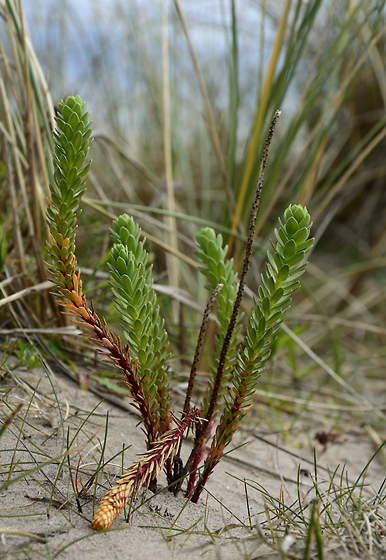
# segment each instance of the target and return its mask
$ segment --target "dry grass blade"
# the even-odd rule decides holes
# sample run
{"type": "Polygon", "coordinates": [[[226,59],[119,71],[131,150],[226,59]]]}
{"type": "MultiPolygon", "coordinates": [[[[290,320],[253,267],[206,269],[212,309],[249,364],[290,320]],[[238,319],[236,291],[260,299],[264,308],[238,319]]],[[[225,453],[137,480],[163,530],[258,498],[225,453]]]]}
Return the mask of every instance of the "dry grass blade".
{"type": "MultiPolygon", "coordinates": [[[[266,115],[267,104],[271,89],[274,74],[278,61],[280,52],[283,42],[283,37],[287,24],[289,10],[291,2],[287,0],[282,13],[270,61],[268,65],[267,74],[264,83],[258,110],[255,117],[251,141],[246,158],[246,163],[241,180],[241,184],[238,196],[236,208],[232,220],[232,230],[236,231],[238,222],[239,222],[242,210],[245,204],[245,198],[248,185],[251,178],[252,168],[255,161],[259,143],[266,115]]],[[[230,251],[232,251],[232,245],[230,245],[230,251]]]]}
{"type": "MultiPolygon", "coordinates": [[[[357,399],[357,401],[362,403],[369,407],[373,410],[374,406],[364,397],[352,388],[349,384],[336,374],[336,372],[318,356],[294,333],[284,324],[282,324],[281,327],[310,357],[328,373],[331,377],[349,393],[357,399]]],[[[380,410],[376,410],[376,414],[385,420],[385,416],[380,410]]]]}
{"type": "MultiPolygon", "coordinates": [[[[173,215],[176,207],[174,192],[173,177],[172,147],[171,130],[170,86],[169,55],[169,33],[168,10],[168,3],[162,3],[162,64],[163,86],[163,100],[164,132],[163,136],[164,142],[164,148],[167,210],[171,213],[166,217],[166,221],[170,229],[170,232],[177,231],[176,219],[173,215]]],[[[167,264],[169,280],[169,284],[178,289],[179,283],[179,273],[178,259],[176,256],[178,252],[178,241],[176,236],[170,233],[167,238],[170,246],[174,254],[168,252],[167,259],[167,264]]],[[[173,319],[177,323],[179,312],[179,304],[174,300],[173,303],[173,319]]]]}
{"type": "Polygon", "coordinates": [[[229,183],[225,162],[218,134],[208,94],[207,93],[204,80],[190,35],[187,23],[180,4],[179,0],[174,0],[178,15],[180,19],[186,39],[188,43],[190,53],[199,83],[201,94],[203,98],[205,108],[208,121],[209,131],[213,145],[218,161],[224,184],[229,208],[232,210],[235,206],[234,196],[229,183]]]}
{"type": "Polygon", "coordinates": [[[27,531],[14,529],[4,528],[0,527],[0,534],[3,535],[8,535],[17,536],[34,540],[44,543],[46,542],[46,538],[43,537],[34,533],[29,532],[27,531]]]}
{"type": "Polygon", "coordinates": [[[31,286],[11,295],[4,298],[0,301],[0,307],[8,304],[12,302],[20,299],[31,293],[36,292],[42,292],[47,291],[53,287],[53,283],[47,280],[45,281],[33,286],[31,286]]]}
{"type": "MultiPolygon", "coordinates": [[[[3,13],[7,23],[7,34],[0,43],[0,52],[2,56],[2,65],[5,70],[0,76],[0,95],[3,109],[2,142],[10,195],[9,206],[12,212],[14,240],[17,262],[12,264],[12,271],[20,271],[25,274],[18,283],[20,289],[28,287],[30,274],[29,265],[31,248],[34,258],[34,274],[40,284],[44,283],[46,276],[43,260],[42,241],[46,235],[45,218],[45,198],[49,191],[48,185],[52,173],[49,154],[52,146],[53,106],[48,87],[31,43],[21,5],[15,3],[11,0],[4,2],[3,13]]],[[[48,308],[58,317],[53,299],[47,292],[40,297],[40,309],[29,297],[22,304],[35,309],[30,319],[36,316],[36,323],[45,321],[48,308]]]]}

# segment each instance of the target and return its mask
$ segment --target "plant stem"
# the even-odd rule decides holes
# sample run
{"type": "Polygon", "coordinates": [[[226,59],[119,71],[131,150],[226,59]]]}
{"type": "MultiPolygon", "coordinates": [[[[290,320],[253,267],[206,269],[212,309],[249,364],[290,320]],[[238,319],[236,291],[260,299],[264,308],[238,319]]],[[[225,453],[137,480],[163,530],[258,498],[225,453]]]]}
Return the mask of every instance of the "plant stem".
{"type": "MultiPolygon", "coordinates": [[[[208,301],[203,317],[198,339],[195,353],[191,368],[185,401],[182,416],[182,420],[189,412],[192,393],[198,364],[200,359],[202,348],[210,313],[214,303],[215,299],[220,291],[223,287],[223,284],[218,284],[214,291],[212,293],[208,301]]],[[[173,477],[175,480],[180,479],[179,483],[177,483],[170,489],[176,494],[180,489],[183,481],[183,477],[181,477],[181,472],[175,472],[173,477]]],[[[174,460],[181,464],[180,454],[182,439],[181,441],[179,447],[175,456],[174,460]]],[[[186,474],[186,470],[182,468],[182,473],[186,474]]],[[[168,476],[168,482],[169,480],[169,474],[168,476]]]]}
{"type": "Polygon", "coordinates": [[[189,410],[192,392],[197,369],[197,366],[200,359],[202,348],[210,313],[214,303],[215,299],[220,291],[223,287],[223,284],[218,284],[209,299],[204,313],[200,330],[197,343],[195,354],[191,368],[186,397],[183,410],[183,414],[187,414],[189,410]]]}
{"type": "Polygon", "coordinates": [[[72,274],[72,289],[67,293],[57,285],[57,288],[60,296],[66,299],[56,302],[68,311],[63,313],[76,318],[72,321],[85,329],[92,332],[89,340],[102,346],[100,352],[108,356],[114,364],[125,376],[125,383],[129,387],[134,401],[133,406],[138,409],[144,422],[148,441],[147,444],[148,450],[155,439],[154,428],[150,412],[149,406],[143,393],[141,382],[137,374],[137,365],[130,356],[127,347],[123,351],[119,337],[113,334],[108,328],[104,319],[100,320],[93,308],[90,310],[87,305],[86,299],[82,291],[82,284],[79,270],[78,274],[72,274]]]}

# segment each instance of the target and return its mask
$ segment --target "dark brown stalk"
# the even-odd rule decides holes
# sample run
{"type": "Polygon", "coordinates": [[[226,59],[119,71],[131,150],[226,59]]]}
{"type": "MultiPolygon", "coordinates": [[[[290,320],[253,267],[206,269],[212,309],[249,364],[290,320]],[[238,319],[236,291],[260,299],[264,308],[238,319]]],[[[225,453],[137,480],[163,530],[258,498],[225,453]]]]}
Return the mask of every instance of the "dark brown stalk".
{"type": "Polygon", "coordinates": [[[202,348],[207,326],[209,320],[209,316],[213,306],[215,299],[222,288],[223,288],[223,284],[218,284],[209,299],[204,313],[200,330],[197,343],[195,354],[192,365],[187,389],[186,397],[183,410],[183,414],[187,414],[190,408],[190,404],[193,388],[195,378],[198,364],[200,359],[202,348]]]}
{"type": "Polygon", "coordinates": [[[243,269],[240,278],[238,290],[233,308],[232,314],[220,355],[217,372],[208,409],[205,416],[205,421],[196,436],[194,447],[186,464],[185,468],[185,472],[190,472],[195,456],[202,444],[205,434],[205,427],[211,422],[213,414],[217,401],[224,370],[224,366],[232,334],[234,330],[242,299],[245,286],[246,276],[249,270],[253,245],[256,220],[259,207],[261,192],[263,184],[264,174],[268,157],[269,149],[272,139],[276,123],[280,115],[280,111],[276,111],[271,123],[268,135],[263,152],[259,174],[254,199],[251,210],[248,239],[246,246],[243,269]]]}

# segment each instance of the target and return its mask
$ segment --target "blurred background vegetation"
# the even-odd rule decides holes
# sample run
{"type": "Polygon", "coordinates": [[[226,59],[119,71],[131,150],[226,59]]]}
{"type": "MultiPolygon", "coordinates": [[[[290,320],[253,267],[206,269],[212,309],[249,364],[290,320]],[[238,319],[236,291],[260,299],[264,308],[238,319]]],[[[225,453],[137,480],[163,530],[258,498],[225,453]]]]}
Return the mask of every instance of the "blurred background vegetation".
{"type": "Polygon", "coordinates": [[[12,333],[15,326],[38,334],[59,333],[64,323],[47,288],[44,249],[46,236],[45,207],[51,173],[52,126],[56,103],[68,95],[82,95],[94,120],[93,165],[77,236],[78,261],[86,288],[100,314],[115,322],[105,263],[110,244],[111,217],[125,211],[133,215],[144,230],[152,255],[156,284],[176,355],[176,379],[185,383],[187,365],[193,353],[206,293],[195,264],[194,237],[201,226],[212,226],[225,237],[237,272],[242,266],[244,240],[264,141],[275,109],[282,110],[269,157],[257,229],[256,252],[249,278],[250,298],[256,289],[277,220],[289,203],[306,204],[314,221],[313,235],[316,239],[300,294],[275,349],[275,361],[262,381],[261,403],[291,401],[290,386],[307,399],[342,399],[352,405],[371,387],[384,400],[385,337],[386,159],[386,17],[384,0],[275,0],[271,2],[246,0],[167,1],[87,0],[54,2],[47,0],[0,0],[0,197],[2,290],[1,333],[12,333]]]}

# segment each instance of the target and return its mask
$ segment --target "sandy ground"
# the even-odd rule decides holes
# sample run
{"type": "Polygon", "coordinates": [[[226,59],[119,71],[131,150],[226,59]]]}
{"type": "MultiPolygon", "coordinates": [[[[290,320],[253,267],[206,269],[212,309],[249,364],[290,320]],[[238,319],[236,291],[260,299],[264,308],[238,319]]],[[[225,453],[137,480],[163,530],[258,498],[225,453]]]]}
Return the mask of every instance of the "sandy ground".
{"type": "MultiPolygon", "coordinates": [[[[300,497],[306,518],[310,513],[307,506],[316,495],[309,474],[315,468],[305,460],[313,461],[313,436],[318,424],[300,432],[298,436],[284,443],[279,437],[267,437],[272,445],[253,437],[259,434],[259,427],[238,434],[234,445],[246,444],[229,454],[216,468],[199,502],[195,504],[186,501],[181,492],[177,497],[162,489],[166,484],[163,473],[159,478],[159,494],[154,495],[148,490],[141,491],[129,521],[121,514],[107,533],[94,533],[90,525],[95,505],[93,495],[98,504],[104,492],[122,471],[122,462],[127,469],[144,449],[144,439],[135,417],[88,392],[80,389],[74,382],[61,375],[52,375],[52,387],[43,368],[13,371],[13,379],[5,378],[0,386],[3,399],[0,411],[2,421],[10,412],[5,403],[13,408],[20,402],[23,406],[15,425],[11,425],[0,440],[0,484],[16,479],[22,473],[53,457],[60,457],[69,440],[71,452],[68,458],[60,459],[13,483],[1,493],[0,514],[0,558],[9,560],[22,558],[101,559],[126,559],[161,560],[175,558],[192,559],[279,558],[278,552],[261,543],[261,535],[271,538],[265,509],[270,508],[273,528],[285,528],[272,514],[272,505],[264,496],[264,492],[290,506],[300,497]],[[103,468],[96,485],[94,480],[87,490],[90,496],[81,492],[95,471],[104,443],[107,411],[109,415],[104,461],[111,461],[103,468]],[[80,493],[78,504],[73,491],[80,493]],[[22,535],[23,530],[34,535],[22,535]],[[126,448],[122,458],[122,445],[126,448]]],[[[340,465],[344,465],[352,484],[376,448],[367,432],[354,423],[325,449],[319,444],[317,448],[319,490],[328,489],[328,467],[332,473],[340,465]]],[[[385,475],[384,463],[381,456],[373,461],[367,473],[365,492],[374,496],[385,475]]],[[[326,558],[351,558],[340,549],[338,554],[327,553],[326,558]]],[[[302,550],[303,542],[294,544],[290,551],[302,550]]],[[[187,456],[190,443],[184,443],[183,456],[187,456]]]]}

